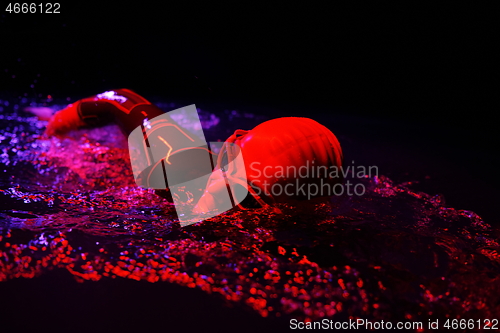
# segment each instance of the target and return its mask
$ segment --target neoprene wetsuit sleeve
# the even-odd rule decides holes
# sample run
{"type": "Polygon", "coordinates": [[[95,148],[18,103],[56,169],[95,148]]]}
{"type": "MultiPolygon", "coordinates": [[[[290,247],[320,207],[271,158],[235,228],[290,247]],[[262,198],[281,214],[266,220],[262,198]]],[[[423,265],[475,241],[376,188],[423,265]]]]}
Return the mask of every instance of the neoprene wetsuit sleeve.
{"type": "MultiPolygon", "coordinates": [[[[178,178],[177,182],[191,181],[211,172],[198,161],[206,159],[207,154],[212,154],[205,141],[183,128],[162,110],[138,94],[128,89],[117,89],[79,100],[69,105],[52,116],[48,123],[46,131],[46,135],[63,135],[74,129],[100,126],[110,123],[117,123],[129,140],[129,149],[133,149],[131,145],[141,148],[141,153],[138,158],[144,167],[135,176],[137,184],[144,187],[159,189],[159,186],[168,190],[167,173],[176,174],[185,174],[185,178],[178,178]],[[138,128],[140,135],[129,135],[138,128]],[[156,152],[156,159],[151,155],[151,151],[156,152]],[[189,172],[179,172],[179,170],[189,170],[189,172]]],[[[207,184],[200,184],[200,190],[207,184]]],[[[202,192],[194,194],[197,198],[202,192]]]]}
{"type": "MultiPolygon", "coordinates": [[[[144,119],[152,119],[157,116],[164,115],[163,111],[140,95],[128,89],[116,89],[82,99],[71,104],[54,114],[47,126],[46,134],[50,136],[53,135],[62,135],[74,129],[85,127],[92,127],[104,125],[113,122],[117,123],[125,134],[129,135],[132,131],[143,123],[144,119]]],[[[169,121],[175,122],[167,116],[169,121]]]]}

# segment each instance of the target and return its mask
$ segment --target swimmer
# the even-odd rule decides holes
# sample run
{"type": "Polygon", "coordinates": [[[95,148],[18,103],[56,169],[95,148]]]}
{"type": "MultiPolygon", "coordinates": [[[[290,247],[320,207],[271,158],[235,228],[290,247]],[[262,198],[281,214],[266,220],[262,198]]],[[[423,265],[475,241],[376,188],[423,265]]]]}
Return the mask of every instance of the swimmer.
{"type": "MultiPolygon", "coordinates": [[[[301,176],[283,177],[276,175],[269,176],[263,172],[271,166],[271,170],[310,167],[341,167],[343,160],[342,150],[338,141],[334,134],[324,126],[311,119],[305,118],[287,117],[267,121],[248,131],[237,130],[225,143],[208,183],[200,184],[200,191],[195,199],[197,204],[193,212],[202,213],[216,207],[221,195],[227,195],[226,185],[228,181],[246,188],[254,200],[261,206],[298,199],[312,199],[310,194],[282,192],[278,195],[268,189],[275,187],[290,189],[295,185],[317,183],[317,180],[299,179],[301,176]],[[223,156],[234,154],[229,144],[237,144],[244,157],[246,176],[233,167],[226,170],[221,165],[223,156]]],[[[176,142],[183,140],[182,146],[194,148],[183,149],[182,154],[200,154],[197,148],[202,147],[212,155],[206,143],[194,135],[178,134],[182,131],[180,126],[163,111],[140,95],[128,89],[117,89],[76,101],[50,117],[45,134],[49,136],[61,136],[72,130],[87,127],[101,126],[113,122],[118,124],[126,136],[137,128],[159,116],[179,131],[172,131],[167,141],[176,142]],[[187,141],[187,136],[192,142],[187,141]]],[[[164,168],[156,167],[160,164],[151,165],[141,176],[141,186],[151,187],[150,180],[156,176],[165,178],[165,164],[162,162],[164,168]]],[[[181,169],[188,166],[177,163],[170,163],[167,167],[181,169]]],[[[326,180],[332,185],[343,181],[339,178],[326,180]]],[[[314,197],[325,196],[315,192],[314,197]]],[[[181,161],[194,161],[190,159],[182,158],[181,161]]],[[[190,174],[191,179],[196,179],[196,175],[190,174]]],[[[241,204],[237,203],[240,208],[244,208],[241,204]]]]}

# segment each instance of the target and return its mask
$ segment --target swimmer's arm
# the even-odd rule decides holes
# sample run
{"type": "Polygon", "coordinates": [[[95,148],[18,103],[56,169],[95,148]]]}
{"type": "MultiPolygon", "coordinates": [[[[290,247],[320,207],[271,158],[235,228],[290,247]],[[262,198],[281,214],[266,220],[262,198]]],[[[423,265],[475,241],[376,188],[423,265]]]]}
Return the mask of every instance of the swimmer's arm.
{"type": "Polygon", "coordinates": [[[52,115],[50,109],[46,110],[39,108],[33,108],[27,111],[34,113],[41,119],[45,119],[49,121],[46,129],[45,135],[50,136],[66,134],[72,130],[87,127],[92,127],[101,126],[113,122],[118,123],[124,132],[127,134],[136,127],[141,125],[144,119],[151,119],[159,115],[163,114],[163,111],[138,94],[128,89],[116,89],[79,100],[52,115]]]}

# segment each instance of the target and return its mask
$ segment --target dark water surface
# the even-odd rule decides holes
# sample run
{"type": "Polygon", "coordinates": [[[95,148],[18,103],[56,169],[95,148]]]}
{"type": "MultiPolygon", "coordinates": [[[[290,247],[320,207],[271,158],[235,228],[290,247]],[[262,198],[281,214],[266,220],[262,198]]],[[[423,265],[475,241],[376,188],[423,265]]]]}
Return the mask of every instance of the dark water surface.
{"type": "MultiPolygon", "coordinates": [[[[415,165],[412,154],[397,144],[385,145],[384,138],[375,141],[369,139],[370,127],[379,126],[368,120],[364,125],[368,130],[354,133],[337,125],[363,121],[355,118],[319,119],[334,131],[344,149],[347,165],[352,161],[379,165],[379,175],[357,180],[366,186],[366,195],[333,197],[329,200],[279,205],[284,214],[278,215],[272,210],[231,211],[198,224],[180,228],[173,206],[150,190],[135,186],[129,163],[126,140],[115,125],[95,129],[74,131],[68,138],[41,138],[46,123],[21,110],[27,105],[46,105],[56,110],[62,108],[67,101],[33,101],[13,99],[0,100],[0,317],[7,327],[19,330],[43,327],[67,331],[127,331],[160,328],[164,331],[203,330],[217,326],[218,331],[286,331],[291,318],[317,320],[328,318],[336,321],[358,318],[377,321],[419,321],[455,319],[492,319],[500,317],[499,246],[495,230],[475,212],[447,206],[442,195],[418,192],[436,185],[425,185],[426,164],[415,165]],[[357,150],[359,141],[365,142],[364,151],[357,150]]],[[[216,109],[201,112],[208,141],[225,140],[236,128],[249,129],[270,117],[251,112],[216,109]]],[[[436,175],[459,172],[445,170],[446,162],[437,162],[436,175]]],[[[181,105],[161,102],[157,104],[168,112],[181,105]]],[[[462,203],[458,194],[453,202],[462,203]]]]}

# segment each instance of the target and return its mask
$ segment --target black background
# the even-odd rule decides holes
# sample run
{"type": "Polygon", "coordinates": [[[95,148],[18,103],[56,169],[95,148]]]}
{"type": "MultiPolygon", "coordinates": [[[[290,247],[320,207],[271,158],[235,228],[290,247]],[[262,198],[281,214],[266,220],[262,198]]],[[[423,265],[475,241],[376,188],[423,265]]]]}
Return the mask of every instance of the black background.
{"type": "Polygon", "coordinates": [[[304,112],[340,112],[459,126],[467,130],[480,129],[493,111],[492,96],[498,84],[493,68],[497,43],[492,22],[488,16],[489,9],[466,5],[422,7],[418,5],[359,5],[346,8],[333,6],[309,5],[255,6],[197,4],[180,8],[176,3],[159,5],[125,4],[91,6],[86,3],[61,5],[61,14],[18,14],[3,12],[1,18],[2,60],[1,89],[58,96],[94,94],[99,91],[127,86],[145,95],[187,100],[198,103],[217,102],[293,107],[304,112]],[[35,90],[29,87],[36,78],[35,90]]]}

